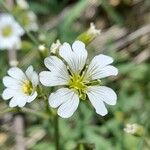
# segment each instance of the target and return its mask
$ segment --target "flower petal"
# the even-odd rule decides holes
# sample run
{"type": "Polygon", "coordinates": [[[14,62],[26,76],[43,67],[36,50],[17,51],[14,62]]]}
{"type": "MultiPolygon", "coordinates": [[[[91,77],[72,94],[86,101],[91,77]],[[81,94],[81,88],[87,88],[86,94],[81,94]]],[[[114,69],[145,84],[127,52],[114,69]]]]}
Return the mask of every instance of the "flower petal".
{"type": "Polygon", "coordinates": [[[104,104],[104,102],[110,105],[115,105],[116,103],[117,97],[114,91],[111,89],[107,87],[103,86],[90,86],[89,88],[88,86],[87,94],[89,98],[89,99],[96,110],[97,113],[103,116],[107,114],[108,113],[106,108],[104,104]]]}
{"type": "Polygon", "coordinates": [[[20,86],[22,85],[22,82],[15,79],[11,77],[7,76],[6,75],[3,79],[3,84],[7,87],[9,87],[13,89],[17,89],[21,87],[20,86]]]}
{"type": "Polygon", "coordinates": [[[29,66],[26,71],[25,73],[27,77],[32,83],[32,84],[35,88],[37,86],[39,81],[38,76],[38,74],[34,71],[33,66],[29,66]]]}
{"type": "Polygon", "coordinates": [[[10,100],[9,105],[9,107],[16,107],[18,105],[15,97],[14,97],[10,100]]]}
{"type": "Polygon", "coordinates": [[[87,57],[87,50],[85,48],[85,44],[83,42],[79,41],[75,41],[72,45],[72,50],[71,47],[68,43],[64,43],[60,48],[59,53],[60,55],[68,64],[73,73],[78,73],[82,70],[85,65],[87,57]]]}
{"type": "Polygon", "coordinates": [[[36,91],[32,94],[33,95],[28,96],[27,101],[29,103],[33,101],[33,99],[34,101],[37,96],[38,95],[36,91]]]}
{"type": "Polygon", "coordinates": [[[39,82],[39,78],[37,73],[34,71],[32,75],[32,77],[31,81],[33,86],[36,87],[37,86],[39,82]]]}
{"type": "Polygon", "coordinates": [[[52,86],[63,85],[67,85],[69,80],[68,78],[68,80],[64,77],[63,77],[61,73],[59,74],[55,73],[57,74],[55,74],[49,71],[43,71],[39,74],[40,78],[40,82],[45,86],[52,86]]]}
{"type": "Polygon", "coordinates": [[[93,71],[92,80],[96,79],[100,79],[110,76],[116,76],[118,73],[118,69],[116,67],[109,65],[105,67],[94,73],[93,71]]]}
{"type": "Polygon", "coordinates": [[[55,56],[51,56],[46,58],[45,58],[44,62],[46,67],[53,73],[51,74],[55,74],[58,78],[64,79],[62,80],[68,81],[69,77],[69,76],[66,65],[64,63],[62,60],[55,56]]]}
{"type": "Polygon", "coordinates": [[[53,93],[49,96],[49,105],[54,108],[56,108],[66,101],[70,98],[70,94],[71,96],[73,92],[71,92],[73,91],[68,89],[68,88],[62,88],[53,93]]]}
{"type": "Polygon", "coordinates": [[[17,95],[10,100],[9,105],[11,107],[17,107],[15,106],[23,107],[26,103],[26,96],[19,94],[17,95]]]}
{"type": "Polygon", "coordinates": [[[26,77],[22,70],[17,67],[13,67],[8,70],[8,74],[15,79],[22,81],[26,80],[26,77]]]}
{"type": "Polygon", "coordinates": [[[16,93],[15,90],[9,89],[11,88],[7,88],[3,91],[2,96],[4,100],[7,100],[13,97],[15,94],[16,93]]]}
{"type": "Polygon", "coordinates": [[[97,96],[97,94],[93,91],[92,90],[89,86],[89,88],[87,94],[91,103],[95,109],[97,114],[102,115],[100,116],[105,116],[108,112],[105,106],[103,101],[101,100],[99,96],[97,96]]]}
{"type": "Polygon", "coordinates": [[[22,95],[17,95],[19,96],[15,97],[17,102],[18,107],[22,107],[25,106],[25,105],[27,101],[27,97],[22,95]]]}
{"type": "Polygon", "coordinates": [[[104,103],[104,102],[110,105],[115,105],[117,100],[117,97],[115,92],[110,88],[103,86],[90,86],[89,88],[88,86],[87,94],[91,102],[95,108],[97,113],[101,114],[102,115],[108,114],[107,113],[106,109],[104,103]]]}
{"type": "Polygon", "coordinates": [[[25,73],[28,79],[31,80],[32,79],[32,75],[34,70],[33,71],[33,66],[29,66],[26,71],[25,73]]]}
{"type": "Polygon", "coordinates": [[[67,118],[71,117],[77,108],[79,104],[79,98],[78,96],[74,91],[67,88],[62,88],[56,91],[56,92],[51,94],[49,98],[49,105],[54,108],[60,107],[58,109],[58,115],[62,117],[63,118],[67,118]]]}
{"type": "Polygon", "coordinates": [[[113,58],[105,55],[100,54],[100,55],[94,57],[89,66],[85,75],[84,80],[93,80],[98,79],[112,75],[117,75],[118,71],[117,68],[116,68],[112,66],[107,67],[107,65],[111,64],[113,62],[113,58]]]}

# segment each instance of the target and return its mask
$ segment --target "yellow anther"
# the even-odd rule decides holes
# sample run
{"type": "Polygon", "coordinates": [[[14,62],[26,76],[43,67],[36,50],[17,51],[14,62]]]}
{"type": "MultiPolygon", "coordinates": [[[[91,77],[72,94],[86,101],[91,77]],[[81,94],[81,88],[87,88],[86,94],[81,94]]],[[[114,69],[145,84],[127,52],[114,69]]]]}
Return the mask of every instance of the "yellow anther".
{"type": "Polygon", "coordinates": [[[27,80],[28,81],[25,81],[22,87],[24,93],[28,95],[30,95],[31,94],[33,89],[32,84],[31,82],[27,80]]]}
{"type": "Polygon", "coordinates": [[[11,36],[12,32],[12,29],[10,25],[5,26],[2,30],[2,35],[5,37],[7,37],[11,36]]]}
{"type": "Polygon", "coordinates": [[[79,75],[74,75],[72,76],[71,77],[71,78],[69,82],[69,87],[75,89],[78,93],[80,97],[83,97],[84,92],[86,88],[87,87],[83,81],[83,77],[79,75]]]}

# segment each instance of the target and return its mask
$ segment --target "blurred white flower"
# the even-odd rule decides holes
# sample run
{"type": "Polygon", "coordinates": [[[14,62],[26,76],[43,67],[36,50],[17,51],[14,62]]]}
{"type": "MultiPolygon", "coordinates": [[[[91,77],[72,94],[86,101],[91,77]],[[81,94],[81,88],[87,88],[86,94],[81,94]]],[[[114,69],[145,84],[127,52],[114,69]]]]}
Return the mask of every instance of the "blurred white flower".
{"type": "Polygon", "coordinates": [[[17,5],[22,9],[28,9],[29,7],[29,6],[26,0],[16,0],[17,5]]]}
{"type": "Polygon", "coordinates": [[[21,21],[22,25],[27,29],[25,30],[32,31],[37,31],[38,29],[37,18],[34,12],[30,11],[26,12],[22,15],[21,21]]]}
{"type": "Polygon", "coordinates": [[[20,25],[16,22],[12,16],[6,13],[2,13],[1,15],[0,13],[0,49],[5,49],[20,48],[21,42],[20,35],[21,37],[24,33],[24,31],[20,25]]]}
{"type": "Polygon", "coordinates": [[[3,79],[3,83],[6,87],[2,94],[3,99],[6,100],[11,99],[9,105],[11,107],[15,107],[17,106],[22,107],[27,103],[29,103],[33,101],[37,96],[37,91],[36,91],[39,80],[38,79],[38,74],[34,71],[32,66],[29,66],[26,71],[25,73],[20,69],[17,67],[13,67],[8,70],[8,75],[10,76],[5,76],[3,79]]]}
{"type": "Polygon", "coordinates": [[[100,86],[100,82],[99,79],[113,75],[117,75],[119,70],[110,64],[114,61],[111,57],[101,54],[94,57],[89,65],[86,65],[87,57],[87,51],[83,42],[79,41],[75,41],[71,47],[68,43],[64,43],[59,50],[59,54],[63,61],[59,58],[55,56],[50,56],[44,59],[45,66],[51,71],[44,71],[40,73],[40,80],[43,85],[48,86],[66,86],[63,88],[61,88],[49,96],[49,105],[54,108],[58,107],[58,115],[64,118],[67,118],[73,115],[77,108],[79,104],[79,98],[84,100],[88,97],[93,106],[96,110],[96,114],[97,113],[103,116],[107,114],[108,112],[105,106],[105,103],[112,105],[116,104],[117,97],[114,91],[109,88],[104,86],[100,86]]]}
{"type": "Polygon", "coordinates": [[[132,135],[138,136],[142,136],[144,132],[144,130],[143,126],[142,126],[138,124],[134,123],[135,124],[126,124],[125,128],[124,129],[125,132],[132,135]]]}
{"type": "Polygon", "coordinates": [[[43,52],[47,49],[46,48],[44,44],[42,44],[38,46],[38,50],[42,52],[43,52]]]}

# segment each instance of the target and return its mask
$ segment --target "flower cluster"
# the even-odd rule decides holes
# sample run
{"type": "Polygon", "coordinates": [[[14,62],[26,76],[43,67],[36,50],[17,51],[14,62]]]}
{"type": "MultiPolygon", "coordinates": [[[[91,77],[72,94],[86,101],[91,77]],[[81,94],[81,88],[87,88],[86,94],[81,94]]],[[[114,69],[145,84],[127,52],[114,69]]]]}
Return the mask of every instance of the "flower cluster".
{"type": "Polygon", "coordinates": [[[21,44],[21,42],[20,37],[24,34],[24,30],[22,28],[15,20],[12,16],[6,13],[2,13],[1,15],[0,13],[0,49],[4,49],[19,48],[21,44]]]}
{"type": "MultiPolygon", "coordinates": [[[[75,41],[72,46],[67,43],[59,44],[58,51],[54,56],[54,54],[44,59],[44,63],[48,70],[49,71],[42,71],[39,75],[39,79],[41,83],[45,86],[51,87],[58,86],[62,87],[50,94],[48,100],[50,107],[54,108],[58,108],[57,114],[63,118],[67,118],[71,117],[78,107],[80,100],[85,100],[83,101],[89,100],[95,109],[97,114],[103,116],[108,113],[105,103],[109,105],[115,105],[116,103],[117,97],[114,91],[110,87],[103,86],[100,79],[110,76],[116,76],[118,73],[118,69],[111,65],[114,60],[110,57],[102,54],[95,56],[89,64],[87,60],[88,54],[84,43],[80,41],[75,41]]],[[[26,70],[25,74],[18,68],[11,68],[8,72],[9,76],[4,77],[3,81],[6,88],[3,93],[3,98],[8,99],[12,98],[10,102],[10,107],[14,107],[16,106],[23,107],[27,102],[31,102],[37,97],[37,93],[38,77],[37,73],[34,71],[32,65],[26,70]]]]}

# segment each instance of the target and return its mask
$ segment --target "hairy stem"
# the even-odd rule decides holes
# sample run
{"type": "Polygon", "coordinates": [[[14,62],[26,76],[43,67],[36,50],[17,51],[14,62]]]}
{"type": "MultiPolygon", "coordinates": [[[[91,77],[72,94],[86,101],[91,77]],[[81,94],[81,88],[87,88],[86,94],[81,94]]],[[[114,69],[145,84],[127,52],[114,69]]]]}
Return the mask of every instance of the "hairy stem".
{"type": "Polygon", "coordinates": [[[59,147],[59,118],[57,114],[54,116],[54,123],[55,137],[55,142],[56,150],[60,150],[59,147]]]}

